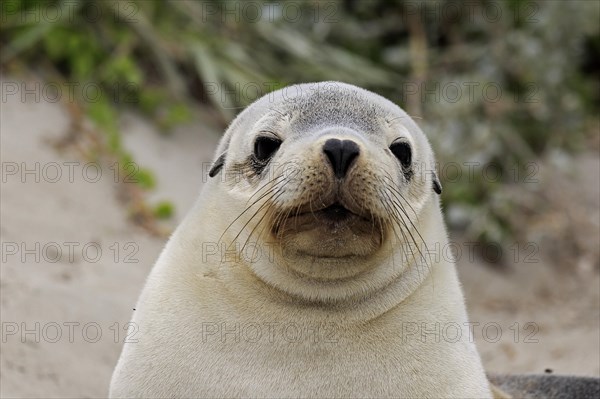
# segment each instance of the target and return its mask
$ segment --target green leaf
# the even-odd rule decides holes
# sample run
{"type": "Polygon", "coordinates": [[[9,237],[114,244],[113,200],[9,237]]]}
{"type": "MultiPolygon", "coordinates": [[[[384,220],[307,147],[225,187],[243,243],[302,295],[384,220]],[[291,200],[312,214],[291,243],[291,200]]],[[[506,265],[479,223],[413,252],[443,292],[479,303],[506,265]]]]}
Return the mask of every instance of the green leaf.
{"type": "Polygon", "coordinates": [[[167,219],[173,216],[174,212],[174,206],[171,202],[167,201],[161,201],[156,205],[154,209],[154,216],[160,219],[167,219]]]}
{"type": "Polygon", "coordinates": [[[132,177],[133,180],[144,189],[153,189],[156,185],[156,181],[153,172],[148,169],[144,168],[140,168],[132,177]]]}

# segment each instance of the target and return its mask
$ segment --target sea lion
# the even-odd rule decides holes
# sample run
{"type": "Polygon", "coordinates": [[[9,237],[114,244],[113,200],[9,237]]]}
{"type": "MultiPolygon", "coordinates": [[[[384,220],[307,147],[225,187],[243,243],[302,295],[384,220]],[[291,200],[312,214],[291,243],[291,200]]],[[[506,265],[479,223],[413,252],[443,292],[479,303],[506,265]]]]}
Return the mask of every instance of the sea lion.
{"type": "Polygon", "coordinates": [[[492,396],[476,347],[468,330],[468,317],[453,260],[431,254],[448,242],[440,205],[441,184],[435,172],[435,159],[427,139],[411,117],[390,101],[371,92],[335,81],[292,86],[269,94],[254,102],[233,121],[219,144],[208,179],[193,209],[173,234],[149,276],[133,317],[139,343],[126,343],[111,382],[110,397],[441,397],[488,398],[492,396]]]}

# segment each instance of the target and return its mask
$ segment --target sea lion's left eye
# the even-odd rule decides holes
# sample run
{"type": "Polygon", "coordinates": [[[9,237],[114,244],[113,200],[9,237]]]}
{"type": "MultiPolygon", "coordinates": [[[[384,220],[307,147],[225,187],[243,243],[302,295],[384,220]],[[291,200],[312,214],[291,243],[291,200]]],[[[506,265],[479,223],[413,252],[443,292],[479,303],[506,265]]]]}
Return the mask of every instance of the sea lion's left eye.
{"type": "Polygon", "coordinates": [[[391,152],[394,154],[404,168],[409,168],[411,164],[412,157],[412,153],[411,148],[409,143],[402,141],[398,141],[393,143],[390,147],[391,152]]]}
{"type": "Polygon", "coordinates": [[[273,137],[259,136],[256,140],[254,144],[254,155],[256,159],[262,162],[266,162],[270,158],[271,158],[281,145],[282,141],[273,137]]]}

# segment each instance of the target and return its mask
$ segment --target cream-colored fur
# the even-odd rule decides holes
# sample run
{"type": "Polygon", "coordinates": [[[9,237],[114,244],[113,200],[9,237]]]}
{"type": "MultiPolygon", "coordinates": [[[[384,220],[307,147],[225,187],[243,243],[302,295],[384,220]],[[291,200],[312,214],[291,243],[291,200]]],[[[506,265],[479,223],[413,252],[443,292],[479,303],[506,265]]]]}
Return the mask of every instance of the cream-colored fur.
{"type": "Polygon", "coordinates": [[[339,82],[297,86],[264,97],[246,110],[229,126],[216,155],[226,154],[223,169],[206,184],[194,208],[172,236],[153,269],[138,302],[132,322],[139,328],[136,343],[126,343],[112,378],[110,397],[433,397],[488,398],[492,395],[469,330],[463,297],[452,260],[432,252],[448,243],[438,197],[432,190],[434,158],[428,142],[414,122],[394,104],[370,92],[339,82]],[[308,200],[311,206],[325,205],[332,194],[353,201],[357,214],[364,208],[377,217],[389,219],[390,205],[403,225],[380,227],[358,220],[354,229],[325,227],[306,218],[292,220],[277,236],[271,228],[308,200]],[[329,137],[357,141],[361,153],[338,194],[334,194],[321,147],[329,137]],[[251,153],[256,135],[265,130],[277,133],[284,141],[261,177],[239,170],[251,153]],[[410,142],[416,167],[410,180],[402,178],[397,159],[386,149],[397,136],[410,142]]]}

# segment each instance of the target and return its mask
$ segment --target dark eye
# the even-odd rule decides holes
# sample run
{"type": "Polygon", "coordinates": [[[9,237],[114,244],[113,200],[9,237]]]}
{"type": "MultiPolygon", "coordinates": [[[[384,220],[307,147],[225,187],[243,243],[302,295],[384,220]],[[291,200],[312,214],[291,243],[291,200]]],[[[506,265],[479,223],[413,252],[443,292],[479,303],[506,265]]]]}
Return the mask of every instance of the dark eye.
{"type": "Polygon", "coordinates": [[[408,142],[399,141],[393,143],[390,147],[391,152],[393,153],[400,162],[403,168],[409,168],[411,164],[412,156],[411,148],[408,142]]]}
{"type": "Polygon", "coordinates": [[[271,137],[267,137],[263,136],[257,138],[254,145],[254,154],[257,160],[264,162],[271,158],[281,145],[281,140],[271,137]]]}

